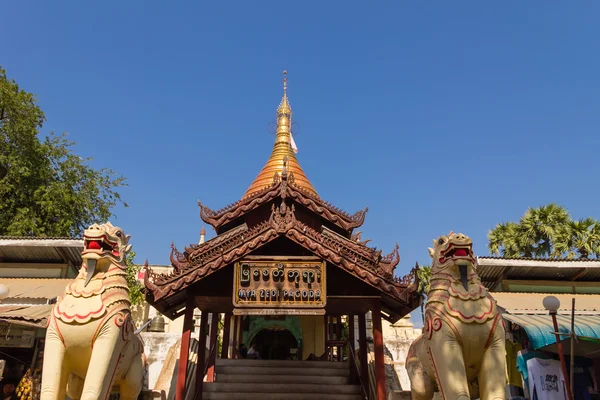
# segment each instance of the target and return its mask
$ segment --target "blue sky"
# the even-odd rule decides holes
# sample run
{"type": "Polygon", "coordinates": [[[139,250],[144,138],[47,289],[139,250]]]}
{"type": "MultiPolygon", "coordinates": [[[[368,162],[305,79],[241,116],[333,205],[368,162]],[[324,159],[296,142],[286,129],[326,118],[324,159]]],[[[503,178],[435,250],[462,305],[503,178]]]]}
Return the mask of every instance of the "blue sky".
{"type": "Polygon", "coordinates": [[[93,157],[94,167],[109,167],[128,177],[129,187],[121,191],[130,208],[118,207],[115,222],[131,233],[138,262],[167,263],[172,240],[180,247],[197,241],[202,224],[196,203],[198,198],[215,210],[239,199],[267,160],[275,137],[268,131],[281,97],[281,70],[288,69],[290,99],[298,129],[299,160],[321,197],[351,212],[370,206],[362,234],[386,252],[399,242],[402,260],[397,273],[406,274],[416,262],[427,263],[431,239],[452,229],[472,236],[477,254],[486,255],[486,232],[501,221],[518,219],[528,207],[556,202],[567,207],[575,217],[599,216],[598,156],[600,116],[600,3],[591,1],[420,2],[392,2],[368,5],[364,2],[162,2],[142,1],[64,2],[20,1],[5,3],[0,11],[1,64],[24,89],[36,93],[48,120],[42,131],[68,131],[79,155],[93,157]]]}

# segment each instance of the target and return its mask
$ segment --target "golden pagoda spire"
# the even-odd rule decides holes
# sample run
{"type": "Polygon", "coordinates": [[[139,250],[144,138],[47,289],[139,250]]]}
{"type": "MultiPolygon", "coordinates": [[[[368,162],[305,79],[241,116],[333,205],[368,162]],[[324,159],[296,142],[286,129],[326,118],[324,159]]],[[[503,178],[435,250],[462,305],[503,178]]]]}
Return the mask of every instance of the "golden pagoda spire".
{"type": "Polygon", "coordinates": [[[284,91],[282,99],[279,106],[277,110],[277,117],[279,118],[280,115],[286,115],[290,120],[290,124],[291,122],[291,118],[292,110],[288,100],[287,93],[287,72],[285,69],[283,72],[284,77],[283,80],[283,91],[284,91]]]}
{"type": "Polygon", "coordinates": [[[291,134],[292,110],[287,95],[287,71],[283,70],[283,96],[277,111],[277,119],[276,138],[271,155],[258,175],[245,193],[244,197],[258,191],[271,184],[275,173],[281,174],[284,167],[284,158],[287,158],[287,170],[293,172],[296,184],[314,194],[318,195],[297,161],[295,153],[292,147],[293,140],[291,134]]]}

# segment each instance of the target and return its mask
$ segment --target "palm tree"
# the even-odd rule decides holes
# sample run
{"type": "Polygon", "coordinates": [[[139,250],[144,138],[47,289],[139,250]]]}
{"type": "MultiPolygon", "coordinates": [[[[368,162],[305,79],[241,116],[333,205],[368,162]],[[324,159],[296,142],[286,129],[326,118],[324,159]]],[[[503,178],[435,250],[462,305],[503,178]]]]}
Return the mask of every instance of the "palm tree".
{"type": "Polygon", "coordinates": [[[500,254],[504,257],[545,257],[553,255],[555,251],[554,247],[557,242],[564,239],[564,228],[571,220],[568,212],[564,207],[554,204],[550,204],[536,208],[529,208],[525,214],[518,223],[510,222],[499,224],[488,233],[488,247],[492,254],[500,254]]]}
{"type": "Polygon", "coordinates": [[[598,260],[599,257],[600,259],[600,221],[596,221],[593,227],[592,226],[593,237],[595,238],[595,242],[593,246],[592,247],[592,252],[598,260]]]}
{"type": "Polygon", "coordinates": [[[586,259],[591,255],[599,256],[600,252],[600,222],[591,218],[585,218],[577,221],[570,221],[559,233],[558,239],[555,248],[555,256],[566,256],[566,258],[573,258],[579,255],[579,258],[586,259]]]}
{"type": "Polygon", "coordinates": [[[536,208],[529,208],[519,223],[519,240],[525,257],[546,257],[551,255],[554,244],[557,238],[564,228],[571,220],[568,211],[562,206],[551,203],[547,205],[536,208]]]}
{"type": "Polygon", "coordinates": [[[501,255],[504,257],[517,257],[521,255],[521,251],[522,245],[518,242],[519,238],[518,231],[518,224],[511,222],[505,222],[498,225],[488,233],[488,247],[492,254],[501,255]]]}

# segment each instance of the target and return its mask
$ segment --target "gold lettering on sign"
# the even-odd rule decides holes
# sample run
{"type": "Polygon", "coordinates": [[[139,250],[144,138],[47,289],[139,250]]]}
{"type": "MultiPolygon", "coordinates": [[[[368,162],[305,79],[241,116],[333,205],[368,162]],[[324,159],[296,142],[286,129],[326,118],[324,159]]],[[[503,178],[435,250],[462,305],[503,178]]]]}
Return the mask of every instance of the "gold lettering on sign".
{"type": "Polygon", "coordinates": [[[271,260],[244,260],[235,264],[233,301],[235,307],[286,308],[321,308],[325,306],[326,300],[326,276],[325,262],[318,260],[314,261],[302,260],[277,261],[271,260]]]}

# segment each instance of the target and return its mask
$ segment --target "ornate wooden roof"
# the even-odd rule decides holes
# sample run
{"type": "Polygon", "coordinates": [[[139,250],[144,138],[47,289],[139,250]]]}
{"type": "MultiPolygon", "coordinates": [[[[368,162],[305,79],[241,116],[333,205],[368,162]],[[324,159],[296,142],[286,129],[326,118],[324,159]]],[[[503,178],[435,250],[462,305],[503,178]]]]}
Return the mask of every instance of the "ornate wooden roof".
{"type": "Polygon", "coordinates": [[[296,219],[294,205],[289,206],[284,198],[277,207],[273,203],[270,218],[250,229],[244,224],[200,245],[191,245],[182,254],[172,246],[171,260],[175,271],[167,275],[159,275],[148,271],[144,278],[150,299],[155,303],[185,289],[189,286],[222,268],[241,259],[257,249],[279,237],[283,236],[303,247],[325,260],[341,268],[396,300],[407,304],[416,289],[413,272],[400,280],[392,275],[400,260],[398,246],[387,256],[382,257],[382,253],[359,242],[348,239],[324,227],[319,232],[296,219]]]}
{"type": "Polygon", "coordinates": [[[186,289],[197,282],[249,255],[278,238],[285,238],[379,291],[391,311],[404,315],[418,305],[417,283],[414,271],[401,279],[394,277],[394,270],[400,260],[398,244],[390,254],[383,256],[381,251],[367,246],[368,240],[362,240],[359,232],[352,234],[353,230],[363,224],[368,208],[351,215],[323,200],[319,197],[297,162],[292,146],[291,125],[291,108],[285,93],[278,110],[277,139],[270,159],[242,199],[218,211],[214,211],[199,202],[200,216],[204,222],[214,227],[218,236],[203,243],[190,245],[180,252],[172,244],[171,261],[174,268],[172,273],[161,275],[148,270],[145,276],[146,294],[149,302],[164,309],[176,308],[185,296],[186,289]]]}
{"type": "Polygon", "coordinates": [[[217,230],[228,223],[278,197],[292,199],[342,229],[349,232],[356,228],[361,226],[364,222],[368,207],[353,214],[348,213],[323,200],[315,194],[306,190],[297,184],[295,174],[284,168],[281,172],[274,175],[270,185],[240,200],[217,211],[212,210],[198,201],[201,217],[204,222],[211,225],[217,230]]]}

